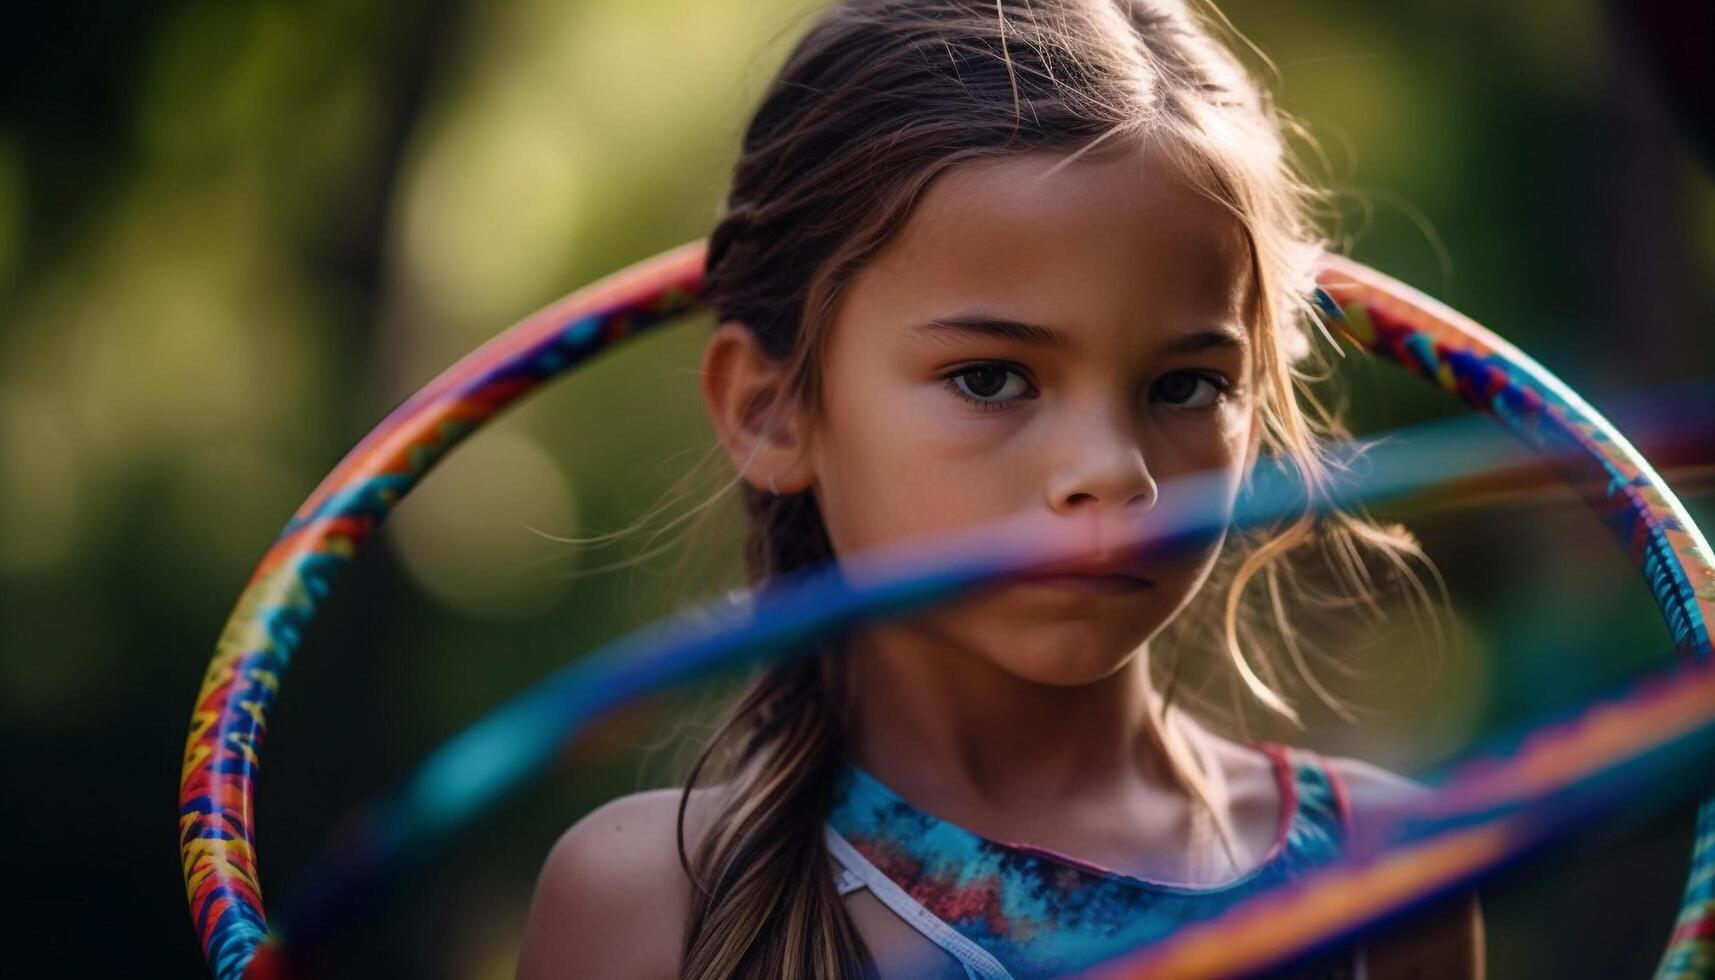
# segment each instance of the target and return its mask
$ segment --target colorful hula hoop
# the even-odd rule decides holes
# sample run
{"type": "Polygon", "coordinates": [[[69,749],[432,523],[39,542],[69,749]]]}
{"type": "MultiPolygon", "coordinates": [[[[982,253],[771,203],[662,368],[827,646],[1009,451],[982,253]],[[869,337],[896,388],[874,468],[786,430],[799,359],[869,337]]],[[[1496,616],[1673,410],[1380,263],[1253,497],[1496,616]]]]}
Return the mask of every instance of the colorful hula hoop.
{"type": "MultiPolygon", "coordinates": [[[[292,517],[247,583],[220,637],[193,710],[181,778],[180,850],[191,915],[212,973],[221,978],[270,976],[280,968],[280,935],[270,933],[256,871],[253,800],[260,745],[281,676],[338,575],[390,511],[454,445],[518,399],[628,337],[699,310],[705,243],[694,242],[662,254],[562,299],[492,339],[396,408],[337,465],[292,517]]],[[[1326,314],[1354,343],[1435,382],[1550,457],[1625,545],[1664,614],[1681,660],[1701,663],[1710,653],[1709,621],[1715,610],[1715,567],[1707,544],[1667,486],[1612,426],[1544,368],[1482,327],[1404,285],[1348,260],[1330,256],[1320,277],[1326,314]]],[[[1681,914],[1657,976],[1715,977],[1715,805],[1705,801],[1699,812],[1698,833],[1681,914]]],[[[1648,717],[1678,719],[1679,726],[1650,734],[1640,722],[1633,741],[1602,739],[1603,760],[1639,758],[1715,717],[1715,698],[1695,699],[1708,671],[1689,672],[1677,691],[1648,697],[1695,705],[1690,715],[1657,710],[1648,717]]],[[[1510,801],[1519,807],[1599,766],[1593,747],[1577,768],[1562,765],[1533,798],[1483,796],[1478,778],[1461,784],[1482,807],[1510,801]]],[[[638,671],[612,698],[633,698],[676,678],[670,671],[638,671]]],[[[1186,977],[1220,966],[1192,957],[1186,977]]],[[[471,792],[497,794],[507,780],[497,777],[471,792]]],[[[1540,749],[1526,759],[1538,777],[1545,771],[1540,749]]],[[[456,829],[457,816],[442,815],[438,827],[444,834],[456,829]]],[[[1589,735],[1581,728],[1554,744],[1589,735]]],[[[1439,865],[1457,875],[1458,861],[1439,865]]]]}

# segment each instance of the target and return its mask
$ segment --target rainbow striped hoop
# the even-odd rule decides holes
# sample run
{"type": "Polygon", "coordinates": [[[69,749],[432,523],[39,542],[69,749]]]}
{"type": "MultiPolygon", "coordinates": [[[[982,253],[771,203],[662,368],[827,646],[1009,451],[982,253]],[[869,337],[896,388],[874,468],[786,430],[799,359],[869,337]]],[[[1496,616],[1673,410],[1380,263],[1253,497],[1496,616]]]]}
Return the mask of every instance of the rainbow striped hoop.
{"type": "MultiPolygon", "coordinates": [[[[350,451],[292,516],[243,589],[216,646],[192,711],[180,785],[180,851],[190,909],[209,967],[221,979],[283,975],[287,943],[264,914],[254,841],[254,797],[262,736],[285,669],[338,577],[396,504],[457,444],[519,399],[630,337],[699,310],[705,243],[698,241],[670,250],[563,298],[491,339],[400,405],[350,451]]],[[[1682,506],[1648,463],[1606,420],[1549,372],[1498,336],[1411,288],[1349,260],[1329,256],[1319,278],[1329,320],[1355,344],[1437,384],[1562,464],[1564,475],[1617,536],[1661,607],[1682,662],[1700,663],[1710,655],[1709,619],[1715,612],[1715,567],[1708,545],[1682,506]]],[[[1699,812],[1698,834],[1679,921],[1657,976],[1715,978],[1715,804],[1705,802],[1699,812]]],[[[1192,976],[1223,968],[1218,961],[1197,958],[1187,972],[1150,974],[1192,976]]],[[[1708,705],[1696,719],[1715,719],[1715,705],[1708,705]]]]}

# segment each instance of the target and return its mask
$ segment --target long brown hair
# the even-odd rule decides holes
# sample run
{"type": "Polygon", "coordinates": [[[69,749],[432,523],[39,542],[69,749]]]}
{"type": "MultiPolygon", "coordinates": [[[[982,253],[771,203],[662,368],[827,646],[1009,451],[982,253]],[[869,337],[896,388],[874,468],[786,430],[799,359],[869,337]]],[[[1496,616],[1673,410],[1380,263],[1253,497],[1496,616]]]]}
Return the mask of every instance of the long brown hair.
{"type": "MultiPolygon", "coordinates": [[[[1408,563],[1423,557],[1405,531],[1316,505],[1334,464],[1325,446],[1345,431],[1308,388],[1328,363],[1313,342],[1312,276],[1324,244],[1313,219],[1323,198],[1296,176],[1285,142],[1290,127],[1219,37],[1237,37],[1213,9],[1171,0],[843,0],[822,13],[792,50],[748,123],[723,214],[709,236],[704,292],[719,321],[741,322],[786,373],[789,389],[775,407],[817,405],[823,345],[837,305],[855,274],[898,232],[933,179],[960,163],[1041,149],[1075,155],[1111,139],[1144,140],[1165,148],[1187,179],[1232,211],[1250,244],[1262,448],[1294,466],[1312,493],[1301,516],[1229,541],[1216,574],[1158,642],[1176,656],[1152,667],[1170,673],[1210,630],[1242,684],[1269,710],[1292,719],[1293,705],[1278,689],[1281,671],[1256,652],[1270,636],[1317,695],[1332,702],[1310,673],[1287,612],[1298,603],[1373,605],[1372,560],[1393,567],[1426,609],[1429,597],[1408,563]],[[1320,553],[1342,588],[1314,593],[1296,586],[1282,560],[1308,549],[1320,553]]],[[[679,856],[693,882],[682,973],[697,980],[855,977],[873,974],[873,964],[835,891],[820,830],[841,765],[851,707],[840,640],[832,637],[818,656],[794,657],[764,669],[726,713],[690,769],[680,807],[679,856]],[[714,817],[693,857],[684,845],[685,802],[705,775],[721,779],[729,805],[714,817]]],[[[834,555],[813,492],[773,495],[736,481],[746,517],[745,576],[751,584],[831,560],[834,555]]],[[[1183,786],[1229,845],[1232,835],[1206,773],[1168,711],[1175,687],[1170,676],[1156,711],[1157,734],[1183,786]]]]}

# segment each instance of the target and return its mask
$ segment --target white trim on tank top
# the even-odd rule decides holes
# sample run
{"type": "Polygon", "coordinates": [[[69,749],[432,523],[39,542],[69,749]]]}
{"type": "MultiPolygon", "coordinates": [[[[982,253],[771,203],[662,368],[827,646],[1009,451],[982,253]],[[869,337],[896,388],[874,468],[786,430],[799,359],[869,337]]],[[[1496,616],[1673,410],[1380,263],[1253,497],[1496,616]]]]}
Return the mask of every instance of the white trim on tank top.
{"type": "Polygon", "coordinates": [[[844,868],[837,885],[841,894],[867,886],[875,897],[907,923],[952,955],[964,966],[967,976],[976,980],[1013,980],[1013,975],[991,954],[920,904],[870,862],[828,823],[824,825],[824,834],[829,852],[844,868]],[[855,877],[859,884],[852,884],[849,876],[855,877]]]}

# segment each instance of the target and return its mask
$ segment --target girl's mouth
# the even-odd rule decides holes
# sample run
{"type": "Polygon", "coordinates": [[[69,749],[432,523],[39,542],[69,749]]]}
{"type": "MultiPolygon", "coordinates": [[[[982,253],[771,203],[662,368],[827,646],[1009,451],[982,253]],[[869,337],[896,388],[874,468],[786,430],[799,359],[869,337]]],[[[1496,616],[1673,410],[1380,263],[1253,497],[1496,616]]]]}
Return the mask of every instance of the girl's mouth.
{"type": "Polygon", "coordinates": [[[1023,581],[1057,589],[1100,594],[1133,592],[1151,588],[1154,584],[1147,579],[1135,575],[1111,574],[1058,574],[1027,576],[1023,581]]]}

